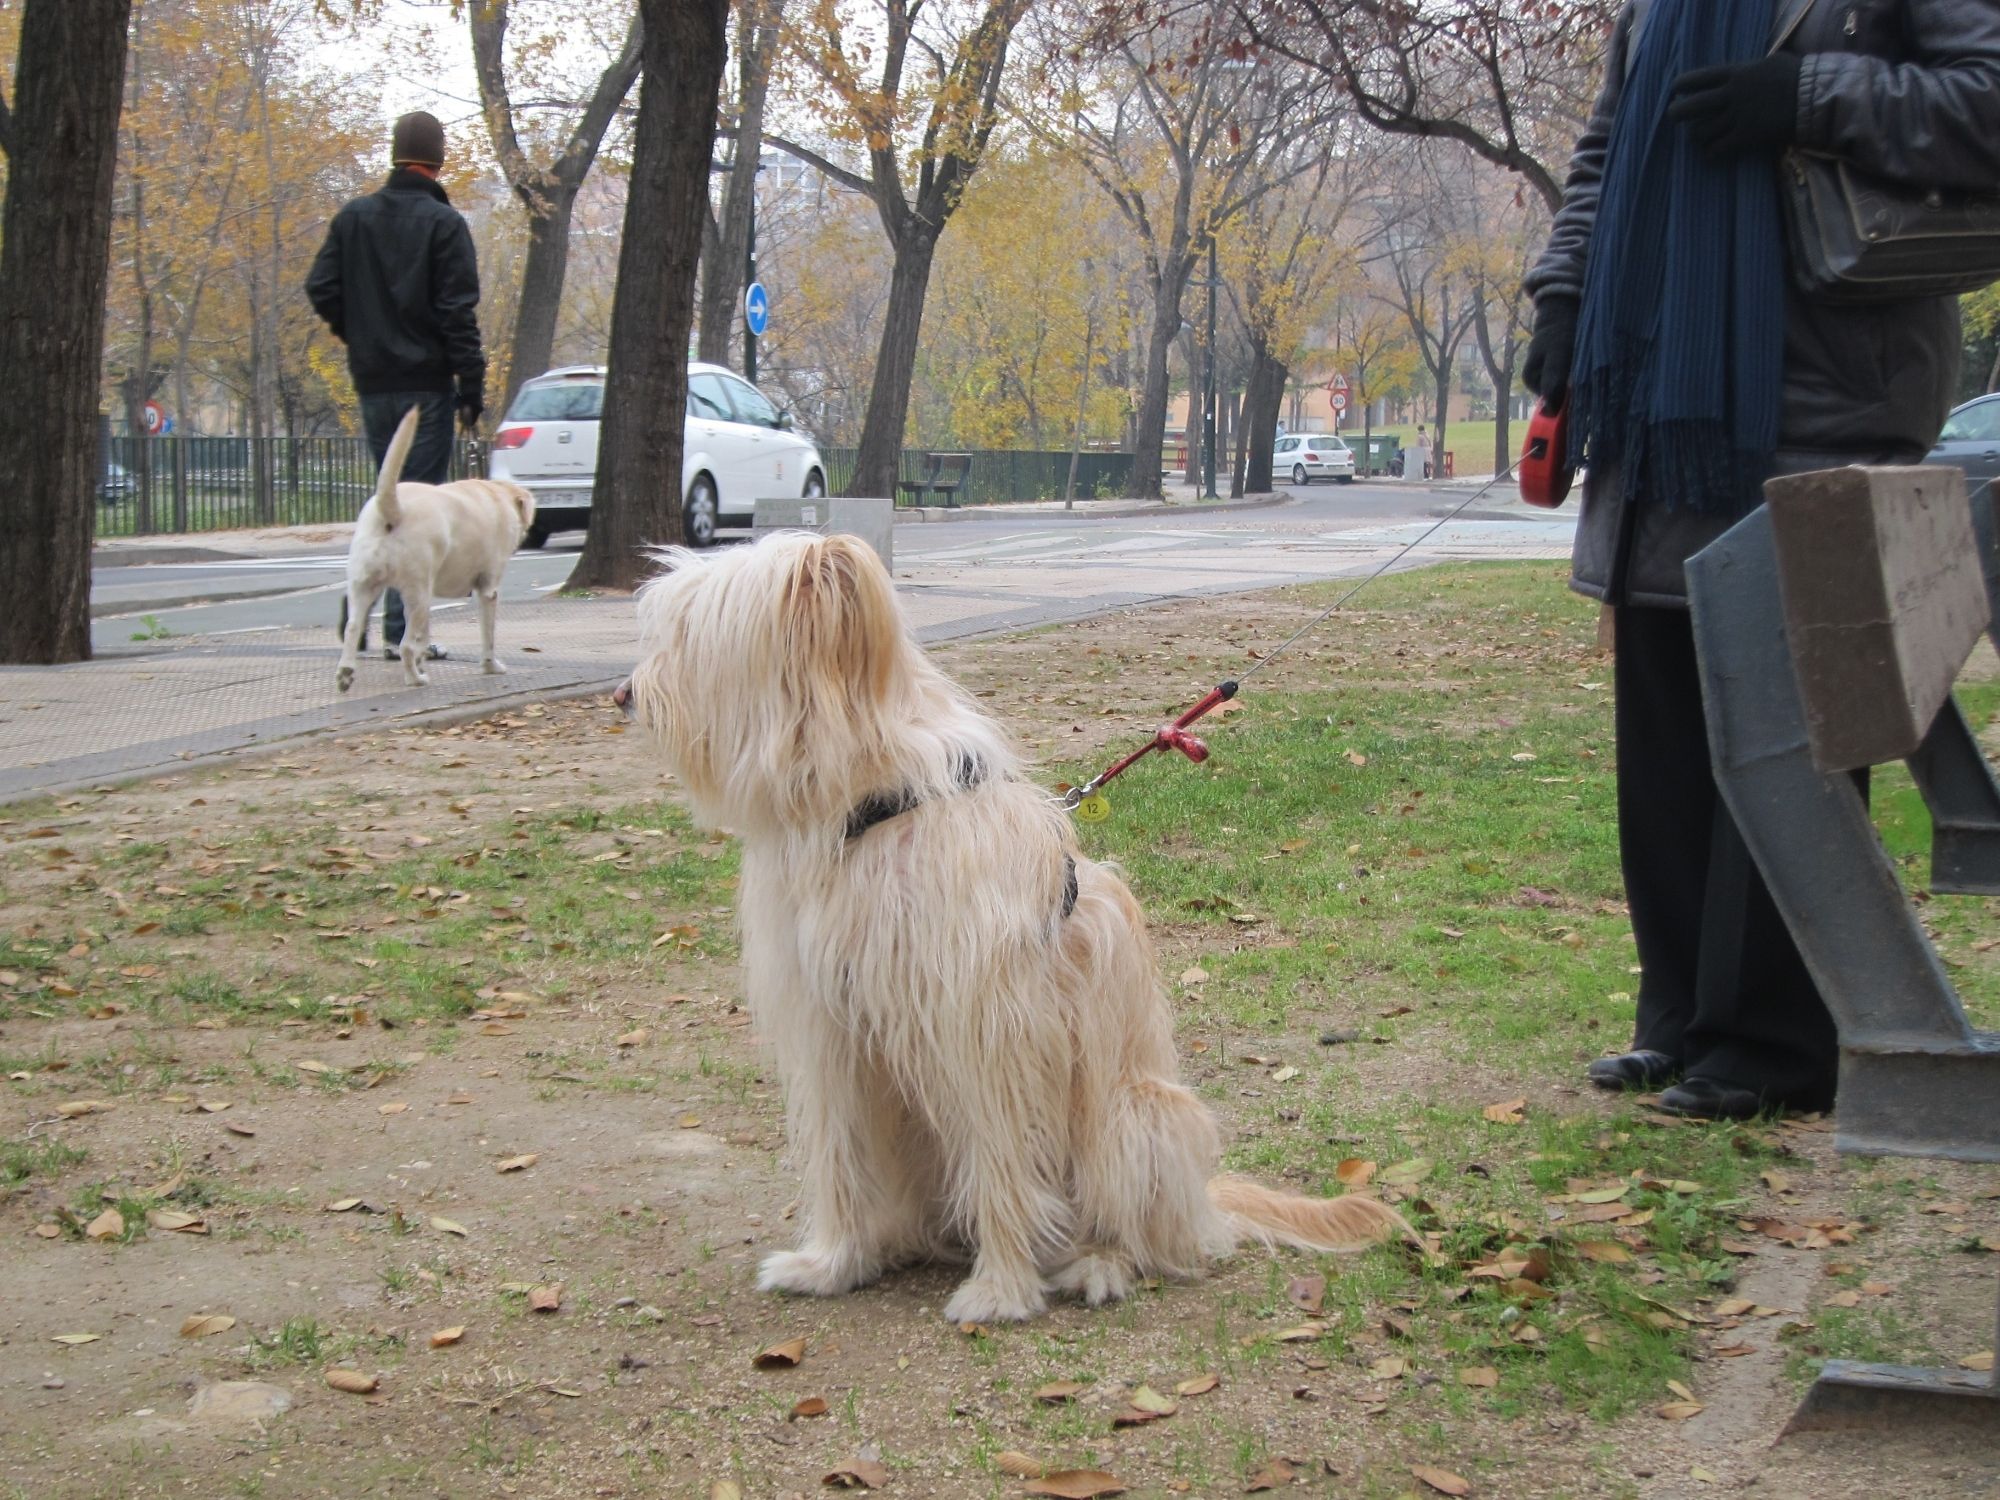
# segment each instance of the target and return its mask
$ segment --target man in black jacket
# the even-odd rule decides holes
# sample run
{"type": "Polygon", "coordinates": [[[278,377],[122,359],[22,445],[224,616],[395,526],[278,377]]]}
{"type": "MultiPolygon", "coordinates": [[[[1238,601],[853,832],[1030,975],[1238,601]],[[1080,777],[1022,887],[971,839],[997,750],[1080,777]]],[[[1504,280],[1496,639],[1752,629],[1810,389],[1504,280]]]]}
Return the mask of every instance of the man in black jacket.
{"type": "Polygon", "coordinates": [[[1832,1102],[1838,1061],[1836,1029],[1713,781],[1683,565],[1754,506],[1764,477],[1852,464],[1918,463],[1933,443],[1958,385],[1959,323],[1955,298],[1844,304],[1805,296],[1788,275],[1775,187],[1780,153],[1791,146],[1838,156],[1871,174],[1919,188],[1990,188],[2000,177],[2000,4],[1972,0],[1628,0],[1615,28],[1596,110],[1576,148],[1548,244],[1526,282],[1537,310],[1523,381],[1544,398],[1571,400],[1570,430],[1585,429],[1590,447],[1571,587],[1610,606],[1615,616],[1619,825],[1623,871],[1642,973],[1632,1049],[1589,1066],[1602,1088],[1666,1088],[1661,1107],[1694,1118],[1743,1117],[1774,1106],[1823,1108],[1832,1102]]]}
{"type": "MultiPolygon", "coordinates": [[[[468,227],[437,180],[446,155],[443,126],[433,115],[419,112],[402,116],[393,127],[391,175],[379,191],[349,202],[337,214],[305,284],[312,305],[347,348],[350,374],[360,401],[365,433],[379,467],[404,412],[421,406],[420,426],[402,475],[412,482],[439,484],[449,480],[453,409],[468,430],[481,416],[486,365],[476,316],[479,288],[475,251],[468,227]]],[[[390,589],[384,602],[384,655],[396,660],[405,625],[402,597],[390,589]]],[[[445,655],[433,644],[431,658],[445,655]]]]}

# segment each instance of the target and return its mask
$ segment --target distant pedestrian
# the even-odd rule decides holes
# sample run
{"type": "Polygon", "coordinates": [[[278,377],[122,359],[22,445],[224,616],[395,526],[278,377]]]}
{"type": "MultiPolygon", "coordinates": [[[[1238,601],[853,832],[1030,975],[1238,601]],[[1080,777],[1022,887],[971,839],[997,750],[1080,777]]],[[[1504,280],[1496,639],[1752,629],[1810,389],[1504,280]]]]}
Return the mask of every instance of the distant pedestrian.
{"type": "MultiPolygon", "coordinates": [[[[418,111],[397,119],[392,134],[392,170],[382,189],[347,203],[336,215],[305,284],[310,303],[347,348],[350,375],[360,402],[364,429],[378,469],[404,412],[414,405],[422,408],[418,432],[402,474],[408,482],[439,484],[450,478],[453,409],[469,431],[483,412],[485,361],[476,314],[480,294],[475,250],[468,226],[438,182],[446,147],[444,128],[433,115],[418,111]]],[[[390,589],[383,605],[384,656],[397,660],[405,625],[403,600],[390,589]]],[[[433,644],[432,660],[446,654],[433,644]]]]}

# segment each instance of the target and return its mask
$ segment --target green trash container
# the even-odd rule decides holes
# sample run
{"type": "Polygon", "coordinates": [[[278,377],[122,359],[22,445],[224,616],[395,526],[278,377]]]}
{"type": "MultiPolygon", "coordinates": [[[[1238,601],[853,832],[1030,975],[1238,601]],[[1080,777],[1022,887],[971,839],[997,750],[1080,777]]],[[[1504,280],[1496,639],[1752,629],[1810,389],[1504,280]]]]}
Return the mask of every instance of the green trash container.
{"type": "Polygon", "coordinates": [[[1394,433],[1372,433],[1364,440],[1361,434],[1342,434],[1355,453],[1357,475],[1383,476],[1388,474],[1390,463],[1398,449],[1398,439],[1394,433]]]}

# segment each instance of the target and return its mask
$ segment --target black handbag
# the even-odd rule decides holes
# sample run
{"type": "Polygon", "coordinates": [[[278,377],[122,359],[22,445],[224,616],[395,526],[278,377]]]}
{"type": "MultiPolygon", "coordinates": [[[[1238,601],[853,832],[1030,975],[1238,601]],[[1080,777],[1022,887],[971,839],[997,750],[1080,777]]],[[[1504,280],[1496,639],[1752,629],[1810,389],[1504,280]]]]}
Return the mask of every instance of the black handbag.
{"type": "Polygon", "coordinates": [[[1797,285],[1809,295],[1831,301],[1874,302],[1963,294],[2000,280],[2000,195],[1917,187],[1868,175],[1840,158],[1795,149],[1785,153],[1780,170],[1792,272],[1797,285]]]}

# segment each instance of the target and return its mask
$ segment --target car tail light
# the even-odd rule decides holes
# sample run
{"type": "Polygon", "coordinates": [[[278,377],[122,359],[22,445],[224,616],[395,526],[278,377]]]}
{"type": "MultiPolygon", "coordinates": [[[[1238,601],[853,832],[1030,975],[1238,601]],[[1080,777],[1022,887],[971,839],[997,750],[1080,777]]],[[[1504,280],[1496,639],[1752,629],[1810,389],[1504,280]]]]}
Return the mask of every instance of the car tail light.
{"type": "Polygon", "coordinates": [[[530,440],[534,429],[531,425],[501,427],[494,435],[491,446],[495,450],[508,450],[521,448],[530,440]]]}
{"type": "Polygon", "coordinates": [[[1303,456],[1306,461],[1311,462],[1319,462],[1318,454],[1310,450],[1305,452],[1303,456]]]}

